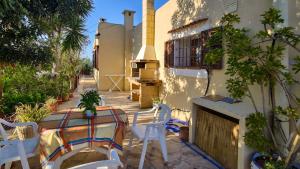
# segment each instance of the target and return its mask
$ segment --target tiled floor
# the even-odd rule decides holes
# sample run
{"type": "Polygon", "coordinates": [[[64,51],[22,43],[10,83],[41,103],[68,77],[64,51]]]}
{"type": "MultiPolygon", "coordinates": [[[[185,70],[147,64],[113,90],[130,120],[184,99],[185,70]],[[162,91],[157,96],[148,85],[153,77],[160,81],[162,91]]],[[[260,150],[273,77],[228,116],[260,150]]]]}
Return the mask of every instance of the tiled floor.
{"type": "MultiPolygon", "coordinates": [[[[168,163],[164,163],[162,156],[160,152],[160,145],[155,142],[149,144],[147,151],[146,159],[144,165],[144,169],[215,169],[216,167],[211,163],[197,154],[179,140],[176,136],[172,134],[168,134],[167,138],[167,142],[169,162],[168,163]]],[[[100,94],[104,96],[106,105],[122,108],[128,115],[129,121],[132,122],[132,117],[133,113],[140,110],[137,102],[132,102],[127,99],[130,93],[124,92],[100,92],[100,94]]],[[[142,147],[142,143],[139,143],[136,141],[133,142],[133,146],[130,150],[128,146],[129,139],[131,134],[129,128],[126,137],[123,144],[125,150],[123,155],[121,158],[125,166],[124,168],[133,169],[138,167],[142,147]]],[[[77,165],[84,163],[105,159],[104,155],[91,151],[86,151],[76,155],[69,159],[64,162],[61,167],[62,169],[77,165]]],[[[93,79],[88,77],[83,77],[80,82],[80,86],[74,96],[70,101],[60,105],[59,110],[62,110],[74,107],[79,103],[80,94],[87,88],[95,88],[95,83],[93,79]]],[[[38,156],[30,159],[30,163],[31,169],[40,169],[39,160],[38,156]]],[[[150,117],[145,116],[138,122],[145,122],[149,121],[150,117]]],[[[20,163],[14,163],[13,166],[14,169],[21,168],[20,163]]]]}

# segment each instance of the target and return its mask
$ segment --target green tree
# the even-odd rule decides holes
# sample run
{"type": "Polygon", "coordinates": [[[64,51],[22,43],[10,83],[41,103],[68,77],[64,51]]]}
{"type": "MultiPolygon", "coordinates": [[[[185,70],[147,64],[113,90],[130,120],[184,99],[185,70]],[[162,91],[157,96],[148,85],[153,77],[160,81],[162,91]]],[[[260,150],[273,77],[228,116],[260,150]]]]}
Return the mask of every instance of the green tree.
{"type": "Polygon", "coordinates": [[[42,8],[36,8],[33,6],[41,1],[34,1],[26,0],[22,1],[12,0],[2,0],[0,4],[0,62],[9,64],[18,62],[22,63],[31,64],[49,63],[52,58],[51,51],[48,45],[45,42],[47,41],[43,38],[43,31],[42,29],[36,20],[41,16],[46,14],[42,11],[38,9],[44,9],[42,8]]]}
{"type": "MultiPolygon", "coordinates": [[[[228,14],[223,17],[221,21],[221,27],[210,41],[209,45],[214,45],[214,39],[220,39],[220,34],[224,41],[223,45],[223,49],[211,50],[208,55],[212,62],[224,54],[228,57],[226,74],[230,76],[226,83],[227,89],[233,98],[240,99],[245,97],[249,97],[256,111],[253,115],[249,116],[246,121],[248,130],[245,135],[245,143],[251,147],[263,152],[279,151],[278,139],[274,136],[276,131],[274,127],[275,113],[286,116],[297,132],[299,133],[296,123],[300,116],[299,109],[299,98],[289,90],[289,86],[300,84],[295,80],[295,76],[300,70],[300,60],[299,56],[295,56],[295,62],[291,71],[281,62],[284,56],[284,51],[287,47],[291,47],[296,51],[300,52],[298,46],[300,42],[300,36],[294,33],[294,28],[281,26],[284,22],[278,9],[271,8],[262,15],[261,22],[264,28],[253,36],[244,28],[237,28],[233,25],[240,23],[240,18],[235,14],[228,14]],[[275,86],[279,86],[284,91],[288,105],[283,108],[276,104],[275,99],[277,96],[275,90],[275,86]],[[262,113],[259,112],[257,104],[250,89],[254,85],[260,86],[262,102],[262,113]],[[271,100],[271,104],[266,103],[266,100],[271,100]],[[265,91],[269,91],[269,95],[265,95],[265,91]]],[[[296,149],[289,149],[289,153],[286,157],[286,165],[289,163],[293,153],[295,153],[296,149]]]]}
{"type": "Polygon", "coordinates": [[[84,21],[87,16],[92,8],[92,0],[78,0],[74,1],[66,0],[54,0],[48,3],[53,9],[47,17],[42,17],[39,21],[44,27],[47,31],[47,34],[50,46],[54,54],[56,61],[57,66],[57,70],[59,70],[63,61],[63,55],[65,52],[76,51],[80,51],[85,43],[86,37],[84,34],[85,29],[84,28],[84,21]]]}
{"type": "Polygon", "coordinates": [[[51,61],[51,56],[53,53],[56,58],[61,59],[62,51],[75,50],[80,50],[85,40],[84,29],[84,19],[92,8],[92,4],[91,0],[53,0],[49,1],[41,0],[24,0],[20,1],[16,0],[2,0],[0,3],[0,60],[1,62],[16,63],[16,62],[34,64],[46,63],[51,61]]]}

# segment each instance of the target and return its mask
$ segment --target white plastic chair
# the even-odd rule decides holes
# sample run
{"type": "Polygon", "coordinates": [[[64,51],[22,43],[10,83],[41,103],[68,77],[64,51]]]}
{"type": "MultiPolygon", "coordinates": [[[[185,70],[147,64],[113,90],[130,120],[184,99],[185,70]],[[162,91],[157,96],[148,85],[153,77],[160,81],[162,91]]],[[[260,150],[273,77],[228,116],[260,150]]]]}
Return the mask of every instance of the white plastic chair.
{"type": "MultiPolygon", "coordinates": [[[[12,162],[21,160],[22,168],[25,169],[29,169],[29,166],[27,158],[33,157],[36,153],[36,149],[39,143],[38,126],[37,124],[33,122],[25,123],[10,123],[2,119],[0,119],[0,133],[2,137],[3,141],[0,141],[0,165],[1,167],[4,163],[5,165],[5,169],[10,169],[12,162]],[[12,128],[28,126],[32,126],[33,130],[35,136],[33,138],[22,140],[20,139],[8,140],[8,135],[5,130],[3,126],[4,125],[12,128]]],[[[18,136],[20,136],[19,130],[17,130],[18,136]]]]}
{"type": "Polygon", "coordinates": [[[109,159],[109,160],[98,161],[85,164],[77,166],[68,169],[118,169],[118,167],[123,167],[123,165],[116,151],[114,150],[110,150],[107,155],[109,159]]]}
{"type": "Polygon", "coordinates": [[[148,140],[149,141],[155,140],[160,142],[161,149],[163,157],[165,162],[169,161],[168,160],[166,141],[165,134],[166,136],[165,124],[170,120],[171,116],[171,110],[167,105],[163,104],[158,104],[160,105],[155,105],[151,110],[142,112],[138,112],[134,114],[134,118],[133,123],[131,130],[132,132],[132,136],[130,139],[129,144],[130,148],[132,145],[132,141],[133,137],[135,137],[144,142],[141,156],[139,164],[139,169],[142,169],[143,167],[144,162],[147,149],[148,140]],[[143,115],[153,113],[154,111],[154,115],[152,123],[142,124],[137,124],[137,119],[139,115],[143,115]]]}
{"type": "Polygon", "coordinates": [[[105,106],[106,105],[105,100],[105,99],[104,95],[100,95],[100,106],[105,106]]]}

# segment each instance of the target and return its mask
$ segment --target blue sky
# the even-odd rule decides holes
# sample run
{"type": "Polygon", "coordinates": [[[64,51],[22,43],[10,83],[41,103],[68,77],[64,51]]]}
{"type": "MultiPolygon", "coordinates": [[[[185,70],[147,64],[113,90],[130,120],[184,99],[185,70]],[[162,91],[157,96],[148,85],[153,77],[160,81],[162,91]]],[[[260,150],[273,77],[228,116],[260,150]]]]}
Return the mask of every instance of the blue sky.
{"type": "MultiPolygon", "coordinates": [[[[107,19],[107,22],[116,23],[123,23],[123,17],[122,13],[125,9],[137,11],[136,12],[134,19],[134,24],[136,25],[140,23],[142,18],[142,0],[94,0],[94,8],[93,10],[88,17],[86,21],[86,25],[85,27],[86,31],[86,35],[88,36],[90,44],[89,42],[88,46],[84,49],[82,56],[91,58],[92,52],[92,47],[95,34],[97,27],[99,19],[99,18],[103,17],[103,18],[107,19]]],[[[155,7],[156,9],[164,4],[169,0],[155,0],[155,7]]]]}

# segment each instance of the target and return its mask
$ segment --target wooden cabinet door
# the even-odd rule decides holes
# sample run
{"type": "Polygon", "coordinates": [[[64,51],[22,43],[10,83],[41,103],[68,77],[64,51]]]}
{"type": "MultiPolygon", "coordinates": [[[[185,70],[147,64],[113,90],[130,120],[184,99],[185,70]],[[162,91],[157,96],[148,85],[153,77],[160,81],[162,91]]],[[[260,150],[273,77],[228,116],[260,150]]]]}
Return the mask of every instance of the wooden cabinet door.
{"type": "Polygon", "coordinates": [[[225,116],[211,110],[203,108],[200,108],[197,113],[196,121],[195,144],[201,148],[205,152],[227,169],[237,169],[238,159],[238,145],[239,129],[238,120],[225,116]]]}

